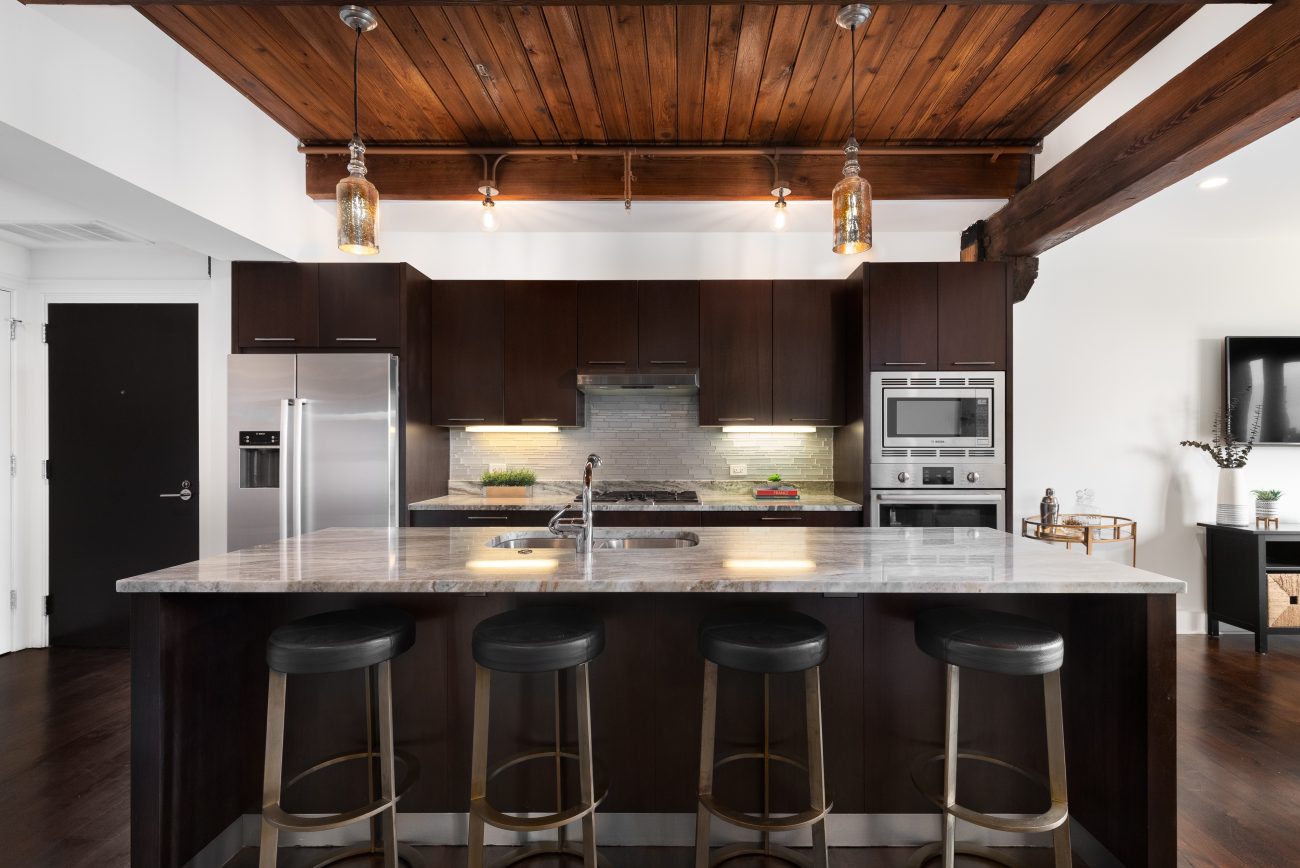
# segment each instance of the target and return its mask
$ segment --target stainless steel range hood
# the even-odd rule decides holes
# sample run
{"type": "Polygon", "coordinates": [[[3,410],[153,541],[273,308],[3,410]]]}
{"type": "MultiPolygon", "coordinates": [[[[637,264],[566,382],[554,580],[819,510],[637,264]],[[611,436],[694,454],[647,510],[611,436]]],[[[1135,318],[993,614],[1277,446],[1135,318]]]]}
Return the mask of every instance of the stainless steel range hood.
{"type": "Polygon", "coordinates": [[[577,388],[586,394],[605,395],[623,395],[646,394],[687,396],[697,393],[699,388],[699,371],[681,372],[624,373],[619,372],[583,373],[577,374],[577,388]]]}

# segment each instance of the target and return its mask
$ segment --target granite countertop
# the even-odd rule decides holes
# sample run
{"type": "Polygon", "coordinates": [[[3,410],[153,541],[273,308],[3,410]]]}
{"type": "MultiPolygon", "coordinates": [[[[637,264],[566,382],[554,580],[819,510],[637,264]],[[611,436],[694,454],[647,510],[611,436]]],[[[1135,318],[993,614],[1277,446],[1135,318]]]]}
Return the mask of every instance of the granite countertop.
{"type": "MultiPolygon", "coordinates": [[[[593,505],[595,511],[861,511],[862,504],[826,493],[805,493],[797,500],[759,501],[747,494],[699,491],[700,503],[665,502],[661,503],[630,502],[622,503],[598,503],[593,505]]],[[[410,510],[426,510],[555,511],[566,505],[574,506],[573,495],[553,492],[521,498],[487,498],[479,494],[455,493],[410,504],[410,510]]]]}
{"type": "MultiPolygon", "coordinates": [[[[1185,582],[985,528],[766,528],[692,528],[699,545],[680,549],[600,550],[587,560],[569,548],[503,549],[486,545],[494,538],[545,535],[545,531],[474,528],[330,529],[213,557],[118,581],[119,592],[185,593],[258,592],[443,592],[447,593],[520,592],[610,592],[1007,593],[1177,593],[1185,590],[1185,582]]],[[[635,536],[673,536],[686,530],[598,530],[597,540],[635,536]]]]}

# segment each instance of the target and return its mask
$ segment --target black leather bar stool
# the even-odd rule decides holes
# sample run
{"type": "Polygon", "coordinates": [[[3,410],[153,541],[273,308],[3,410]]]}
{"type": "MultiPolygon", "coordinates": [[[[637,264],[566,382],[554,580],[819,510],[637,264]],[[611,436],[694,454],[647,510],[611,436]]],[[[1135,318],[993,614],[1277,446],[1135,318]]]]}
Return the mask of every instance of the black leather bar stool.
{"type": "Polygon", "coordinates": [[[1015,833],[1052,832],[1055,868],[1068,868],[1072,865],[1060,677],[1064,656],[1064,639],[1055,629],[1032,619],[1012,614],[962,608],[940,608],[919,613],[915,622],[915,641],[922,651],[948,665],[944,754],[924,758],[913,767],[912,778],[918,789],[943,810],[943,840],[917,850],[908,862],[910,868],[917,868],[942,855],[944,868],[953,868],[956,854],[970,855],[1003,865],[1017,865],[1010,856],[984,847],[956,842],[956,823],[958,819],[989,829],[1015,833]],[[960,751],[958,746],[959,680],[962,667],[1011,676],[1039,676],[1043,677],[1049,774],[1047,782],[1051,803],[1047,811],[1034,817],[1009,819],[977,812],[956,803],[957,775],[959,759],[990,763],[1037,780],[1037,776],[987,754],[960,751]],[[943,794],[930,793],[921,783],[922,768],[941,759],[944,767],[943,794]]]}
{"type": "Polygon", "coordinates": [[[726,611],[710,616],[699,626],[698,647],[705,660],[695,859],[695,868],[708,868],[739,856],[763,855],[801,866],[827,867],[825,817],[831,809],[826,796],[823,757],[819,671],[828,653],[828,629],[820,622],[803,614],[777,609],[751,608],[726,611]],[[764,741],[761,752],[738,752],[714,761],[718,667],[763,674],[764,708],[764,741]],[[806,764],[787,756],[771,753],[769,738],[770,675],[804,672],[808,760],[806,764]],[[713,796],[713,778],[716,768],[741,760],[760,760],[763,764],[763,814],[756,816],[719,804],[713,796]],[[809,778],[810,806],[790,817],[770,817],[770,763],[778,762],[806,770],[809,778]],[[712,817],[761,833],[759,842],[731,844],[710,852],[710,826],[712,817]],[[771,842],[771,833],[811,827],[813,843],[812,858],[771,842]]]}
{"type": "Polygon", "coordinates": [[[588,664],[604,650],[605,634],[602,619],[582,608],[545,606],[517,609],[488,618],[476,625],[471,642],[476,669],[469,832],[469,868],[484,868],[485,825],[516,832],[536,832],[559,829],[557,842],[535,842],[519,848],[495,864],[499,868],[548,852],[581,858],[585,868],[596,868],[595,810],[608,791],[602,780],[598,785],[592,751],[591,716],[588,664]],[[491,686],[491,672],[526,673],[554,672],[555,714],[555,747],[516,755],[489,769],[488,756],[491,686]],[[487,783],[507,769],[534,759],[552,758],[556,771],[556,811],[543,816],[520,817],[502,812],[490,804],[487,797],[487,783]],[[560,681],[563,670],[575,669],[578,742],[575,750],[565,750],[561,743],[560,681]],[[580,801],[577,805],[564,806],[561,764],[565,760],[578,762],[580,801]],[[582,824],[581,847],[565,841],[564,827],[579,820],[582,824]]]}
{"type": "Polygon", "coordinates": [[[415,758],[394,749],[391,661],[415,644],[415,621],[408,613],[392,609],[361,609],[324,613],[295,621],[275,629],[267,642],[267,659],[270,669],[259,868],[275,868],[280,831],[317,832],[339,828],[362,820],[371,820],[369,842],[333,852],[314,864],[319,867],[361,854],[382,854],[385,868],[396,868],[399,858],[411,865],[423,864],[412,848],[397,843],[396,821],[398,800],[419,775],[415,758]],[[367,750],[326,759],[282,784],[286,690],[288,675],[343,672],[359,669],[366,671],[367,750]],[[321,817],[290,814],[281,807],[282,792],[317,771],[351,761],[366,762],[370,803],[352,810],[321,817]],[[403,766],[402,780],[395,780],[395,764],[403,766]],[[375,786],[375,760],[379,765],[378,793],[375,786]],[[375,745],[375,728],[378,732],[378,750],[375,745]]]}

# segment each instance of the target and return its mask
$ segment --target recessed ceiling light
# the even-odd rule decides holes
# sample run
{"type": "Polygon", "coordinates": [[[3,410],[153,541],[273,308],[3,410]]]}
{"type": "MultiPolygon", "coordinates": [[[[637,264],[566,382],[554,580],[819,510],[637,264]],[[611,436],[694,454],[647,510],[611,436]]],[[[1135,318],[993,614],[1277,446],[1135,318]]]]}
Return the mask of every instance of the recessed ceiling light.
{"type": "Polygon", "coordinates": [[[1214,189],[1226,185],[1229,181],[1228,177],[1218,176],[1214,176],[1201,181],[1198,185],[1199,189],[1205,190],[1214,189]]]}

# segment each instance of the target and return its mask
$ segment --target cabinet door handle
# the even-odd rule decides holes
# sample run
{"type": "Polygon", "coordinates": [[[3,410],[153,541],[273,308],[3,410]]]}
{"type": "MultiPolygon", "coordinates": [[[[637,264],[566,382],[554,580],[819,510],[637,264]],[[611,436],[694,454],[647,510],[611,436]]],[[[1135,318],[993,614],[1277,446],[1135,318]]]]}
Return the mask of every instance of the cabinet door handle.
{"type": "Polygon", "coordinates": [[[485,422],[484,418],[480,417],[476,418],[462,417],[448,417],[447,422],[485,422]]]}
{"type": "Polygon", "coordinates": [[[521,418],[521,423],[554,423],[558,421],[556,418],[540,417],[534,417],[532,418],[521,418]]]}
{"type": "Polygon", "coordinates": [[[500,520],[506,517],[502,515],[488,515],[476,516],[472,515],[470,516],[466,516],[466,520],[473,521],[483,521],[500,520]]]}
{"type": "Polygon", "coordinates": [[[291,342],[296,341],[296,337],[256,337],[252,340],[256,342],[291,342]]]}
{"type": "Polygon", "coordinates": [[[689,363],[685,360],[651,360],[650,365],[685,365],[689,363]]]}
{"type": "Polygon", "coordinates": [[[590,360],[585,364],[592,365],[625,365],[627,361],[621,360],[590,360]]]}
{"type": "Polygon", "coordinates": [[[997,363],[993,361],[956,361],[951,364],[958,366],[993,366],[997,363]]]}
{"type": "Polygon", "coordinates": [[[334,340],[342,342],[377,342],[377,337],[338,337],[334,340]]]}
{"type": "Polygon", "coordinates": [[[754,417],[719,417],[718,422],[754,422],[754,417]]]}
{"type": "Polygon", "coordinates": [[[829,418],[801,418],[793,417],[789,420],[792,422],[802,422],[806,423],[817,422],[829,422],[829,418]]]}
{"type": "Polygon", "coordinates": [[[914,362],[907,362],[887,361],[883,363],[887,366],[923,366],[927,363],[918,361],[914,362]]]}
{"type": "Polygon", "coordinates": [[[793,517],[771,517],[765,516],[760,518],[763,521],[803,521],[802,517],[797,516],[793,517]]]}

